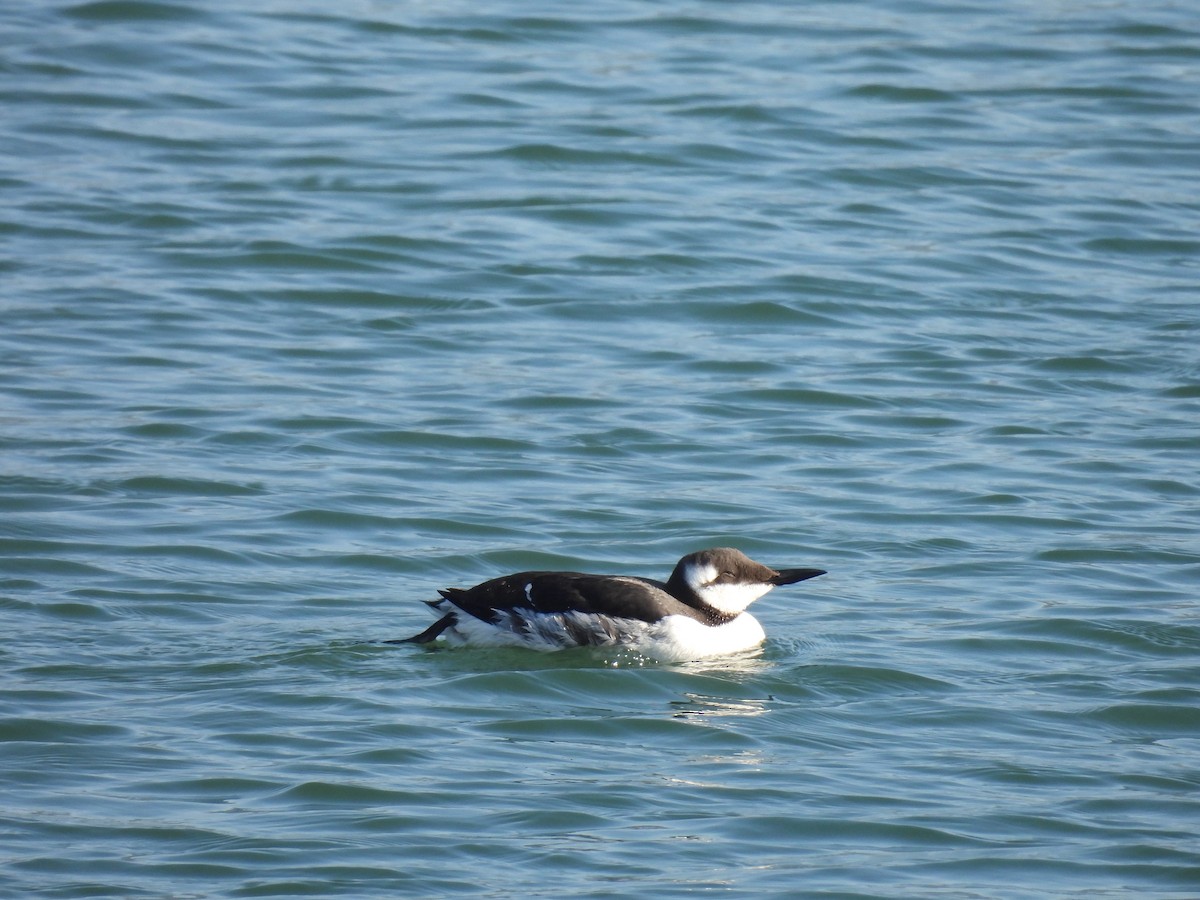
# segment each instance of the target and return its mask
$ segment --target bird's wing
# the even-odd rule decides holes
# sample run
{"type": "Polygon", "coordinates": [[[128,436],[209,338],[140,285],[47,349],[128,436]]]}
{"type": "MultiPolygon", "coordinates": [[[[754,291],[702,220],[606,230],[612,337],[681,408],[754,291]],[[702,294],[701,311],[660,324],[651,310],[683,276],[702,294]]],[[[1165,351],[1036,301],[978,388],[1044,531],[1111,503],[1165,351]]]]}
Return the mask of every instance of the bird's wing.
{"type": "Polygon", "coordinates": [[[496,611],[527,610],[542,613],[574,612],[653,621],[670,614],[694,615],[694,611],[668,593],[660,582],[623,576],[601,576],[570,572],[522,572],[487,581],[468,589],[447,589],[438,592],[448,601],[460,610],[485,621],[496,623],[496,611]]]}

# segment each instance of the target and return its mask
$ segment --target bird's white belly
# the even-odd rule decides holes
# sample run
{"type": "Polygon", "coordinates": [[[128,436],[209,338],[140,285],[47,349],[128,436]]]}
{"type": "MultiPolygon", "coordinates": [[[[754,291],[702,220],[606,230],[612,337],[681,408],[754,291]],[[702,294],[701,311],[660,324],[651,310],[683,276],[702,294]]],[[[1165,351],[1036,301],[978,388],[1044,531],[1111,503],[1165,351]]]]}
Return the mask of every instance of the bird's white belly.
{"type": "Polygon", "coordinates": [[[516,614],[500,612],[495,625],[464,614],[444,635],[450,643],[458,645],[519,647],[547,651],[579,646],[622,647],[662,661],[686,661],[737,653],[759,646],[766,636],[757,619],[745,613],[722,625],[710,626],[686,616],[668,616],[656,623],[573,612],[539,614],[524,612],[516,614]]]}
{"type": "Polygon", "coordinates": [[[686,661],[733,654],[757,647],[765,640],[765,633],[759,622],[751,615],[744,613],[723,625],[707,626],[690,617],[680,616],[668,616],[648,629],[648,643],[638,649],[663,661],[686,661]]]}

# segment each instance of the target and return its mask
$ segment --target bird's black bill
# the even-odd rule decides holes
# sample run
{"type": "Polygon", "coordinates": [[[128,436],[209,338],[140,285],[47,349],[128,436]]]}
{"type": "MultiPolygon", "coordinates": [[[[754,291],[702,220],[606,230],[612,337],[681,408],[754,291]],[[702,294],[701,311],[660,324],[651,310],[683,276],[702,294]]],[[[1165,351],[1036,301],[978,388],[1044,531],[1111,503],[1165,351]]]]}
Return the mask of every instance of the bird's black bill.
{"type": "Polygon", "coordinates": [[[826,570],[811,568],[799,568],[797,569],[787,569],[781,570],[771,579],[771,583],[777,586],[791,584],[795,583],[826,574],[826,570]]]}

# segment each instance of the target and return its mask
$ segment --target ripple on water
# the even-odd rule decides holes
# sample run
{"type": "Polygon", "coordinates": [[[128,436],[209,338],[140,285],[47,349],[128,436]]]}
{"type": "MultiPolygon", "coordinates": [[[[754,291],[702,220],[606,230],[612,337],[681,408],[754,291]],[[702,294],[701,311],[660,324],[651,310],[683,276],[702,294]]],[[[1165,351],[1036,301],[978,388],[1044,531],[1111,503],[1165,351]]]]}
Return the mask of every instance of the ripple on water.
{"type": "Polygon", "coordinates": [[[19,895],[689,896],[1192,895],[1197,883],[1195,529],[1197,208],[1194,201],[1197,33],[1184,5],[918,6],[875,0],[860,20],[808,4],[759,3],[664,12],[602,3],[586,11],[372,4],[310,11],[173,0],[75,0],[0,6],[5,53],[0,448],[0,610],[7,633],[0,752],[5,824],[0,893],[19,895]],[[758,654],[669,666],[624,653],[433,652],[371,642],[416,632],[436,588],[539,567],[664,576],[683,552],[723,543],[777,565],[820,565],[830,576],[757,605],[770,639],[758,654]]]}

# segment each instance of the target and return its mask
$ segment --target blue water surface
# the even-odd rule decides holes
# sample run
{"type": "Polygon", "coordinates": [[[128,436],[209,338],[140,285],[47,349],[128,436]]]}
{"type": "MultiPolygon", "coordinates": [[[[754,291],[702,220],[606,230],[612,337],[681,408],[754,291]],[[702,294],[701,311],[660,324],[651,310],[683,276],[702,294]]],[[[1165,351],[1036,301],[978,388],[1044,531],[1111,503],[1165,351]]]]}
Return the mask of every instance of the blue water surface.
{"type": "Polygon", "coordinates": [[[1200,896],[1200,55],[1200,25],[1189,3],[710,2],[491,3],[52,0],[0,8],[0,625],[0,895],[48,897],[790,897],[1095,898],[1200,896]],[[625,652],[431,651],[381,643],[425,628],[434,592],[521,569],[563,568],[664,578],[682,553],[726,544],[774,566],[821,566],[828,576],[774,592],[754,607],[769,637],[758,654],[664,666],[625,652]]]}

